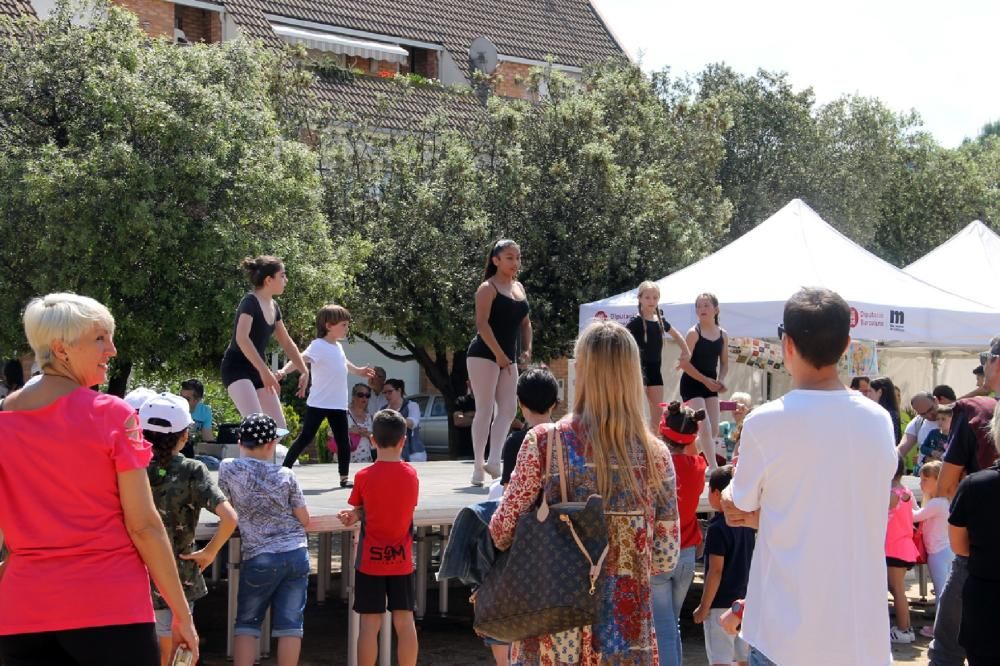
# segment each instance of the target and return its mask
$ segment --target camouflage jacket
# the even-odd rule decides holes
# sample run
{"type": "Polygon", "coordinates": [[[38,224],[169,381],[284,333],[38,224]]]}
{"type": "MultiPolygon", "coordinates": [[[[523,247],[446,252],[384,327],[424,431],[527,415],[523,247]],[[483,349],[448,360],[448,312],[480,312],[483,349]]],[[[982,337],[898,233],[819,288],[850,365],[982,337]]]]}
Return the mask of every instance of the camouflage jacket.
{"type": "MultiPolygon", "coordinates": [[[[176,454],[164,469],[155,459],[149,464],[148,473],[154,501],[172,545],[180,579],[187,600],[194,601],[208,594],[205,581],[195,562],[180,559],[180,554],[188,554],[195,551],[195,531],[202,508],[213,512],[219,503],[226,501],[226,497],[212,479],[208,470],[202,462],[176,454]]],[[[166,609],[168,606],[155,587],[151,585],[155,609],[166,609]]]]}

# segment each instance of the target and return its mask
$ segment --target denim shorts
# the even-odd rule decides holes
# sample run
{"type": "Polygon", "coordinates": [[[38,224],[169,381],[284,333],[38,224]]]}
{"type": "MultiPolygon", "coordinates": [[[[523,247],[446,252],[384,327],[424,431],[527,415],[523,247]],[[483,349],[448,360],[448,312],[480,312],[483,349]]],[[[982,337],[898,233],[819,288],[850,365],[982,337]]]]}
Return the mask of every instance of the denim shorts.
{"type": "Polygon", "coordinates": [[[260,636],[264,615],[270,605],[272,609],[272,637],[301,637],[303,633],[303,618],[306,601],[310,565],[307,548],[300,548],[295,550],[279,553],[262,553],[241,563],[234,635],[260,636]]]}
{"type": "MultiPolygon", "coordinates": [[[[163,637],[168,638],[172,636],[172,620],[173,616],[171,611],[168,607],[167,609],[154,609],[156,633],[158,637],[163,637]]],[[[193,614],[194,602],[189,600],[188,604],[190,612],[193,614]]]]}

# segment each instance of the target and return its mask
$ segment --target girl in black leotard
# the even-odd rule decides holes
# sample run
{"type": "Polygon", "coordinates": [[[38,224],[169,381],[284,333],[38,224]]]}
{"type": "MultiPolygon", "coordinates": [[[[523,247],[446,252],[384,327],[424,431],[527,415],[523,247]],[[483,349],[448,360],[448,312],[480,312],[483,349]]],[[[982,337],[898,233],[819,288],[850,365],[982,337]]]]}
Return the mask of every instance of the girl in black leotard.
{"type": "Polygon", "coordinates": [[[475,461],[472,484],[482,486],[485,472],[496,478],[501,475],[500,463],[503,444],[517,410],[516,388],[518,373],[516,359],[525,364],[530,363],[532,334],[527,298],[523,285],[515,279],[521,264],[520,248],[513,240],[500,240],[495,244],[487,258],[484,280],[476,291],[475,306],[477,334],[467,350],[467,367],[477,407],[471,428],[475,461]],[[490,446],[489,462],[484,461],[487,442],[490,446]]]}
{"type": "Polygon", "coordinates": [[[272,297],[283,294],[287,281],[284,266],[279,258],[272,256],[260,256],[254,259],[248,257],[241,262],[255,290],[243,296],[237,311],[233,336],[223,358],[221,369],[222,381],[241,416],[245,417],[253,413],[263,412],[272,417],[280,428],[285,429],[285,421],[280,402],[280,382],[284,376],[283,371],[272,372],[265,361],[266,347],[273,334],[290,360],[301,372],[299,383],[300,390],[309,385],[308,370],[296,345],[289,335],[282,320],[280,308],[272,297]]]}
{"type": "Polygon", "coordinates": [[[684,371],[680,383],[681,399],[694,410],[705,409],[707,417],[701,424],[699,432],[699,447],[708,462],[710,469],[718,467],[716,459],[716,441],[722,441],[719,437],[719,394],[727,389],[723,382],[728,369],[728,335],[719,325],[719,309],[718,300],[713,294],[703,293],[696,298],[695,307],[699,322],[687,332],[686,340],[691,352],[690,361],[680,363],[684,371]]]}
{"type": "Polygon", "coordinates": [[[679,332],[665,320],[659,307],[660,290],[657,284],[651,281],[644,281],[639,285],[637,294],[639,313],[628,322],[626,327],[632,334],[639,348],[644,388],[648,403],[651,426],[656,433],[662,414],[660,405],[663,401],[662,353],[663,337],[668,334],[681,349],[679,362],[687,361],[691,356],[686,342],[679,332]]]}

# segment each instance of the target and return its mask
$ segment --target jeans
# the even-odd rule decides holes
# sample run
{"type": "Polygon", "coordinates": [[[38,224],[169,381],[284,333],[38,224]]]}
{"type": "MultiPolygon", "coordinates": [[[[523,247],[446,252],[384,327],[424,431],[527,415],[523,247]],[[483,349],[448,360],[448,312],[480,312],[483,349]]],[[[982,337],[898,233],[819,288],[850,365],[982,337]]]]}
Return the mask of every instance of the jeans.
{"type": "Polygon", "coordinates": [[[236,616],[234,635],[260,636],[263,620],[268,607],[272,606],[272,637],[292,636],[300,638],[303,634],[303,616],[306,603],[308,579],[310,566],[307,548],[300,548],[295,550],[278,553],[262,553],[241,563],[236,616]]]}
{"type": "Polygon", "coordinates": [[[969,558],[955,555],[950,574],[939,597],[934,625],[934,637],[928,651],[929,661],[932,666],[963,666],[965,662],[965,651],[958,642],[962,616],[962,600],[963,588],[968,577],[967,564],[969,558]]]}
{"type": "Polygon", "coordinates": [[[776,666],[778,665],[761,652],[755,648],[751,646],[749,657],[749,666],[776,666]]]}
{"type": "Polygon", "coordinates": [[[940,606],[940,600],[948,577],[950,572],[954,555],[949,546],[935,553],[928,553],[927,560],[927,564],[933,584],[936,601],[936,607],[940,606]]]}
{"type": "Polygon", "coordinates": [[[673,571],[652,576],[652,591],[653,617],[661,666],[680,666],[682,662],[682,649],[679,628],[680,615],[686,595],[694,577],[696,550],[695,546],[681,549],[677,565],[673,571]]]}

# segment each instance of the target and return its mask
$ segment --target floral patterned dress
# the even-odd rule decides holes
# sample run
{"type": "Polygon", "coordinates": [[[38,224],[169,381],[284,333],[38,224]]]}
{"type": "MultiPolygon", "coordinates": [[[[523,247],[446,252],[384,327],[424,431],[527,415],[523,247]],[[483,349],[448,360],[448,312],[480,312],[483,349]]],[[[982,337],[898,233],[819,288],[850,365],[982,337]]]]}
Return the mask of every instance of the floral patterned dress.
{"type": "MultiPolygon", "coordinates": [[[[513,643],[512,664],[555,666],[626,665],[655,666],[658,662],[652,616],[650,576],[674,569],[679,553],[679,527],[675,477],[669,453],[664,445],[653,462],[665,480],[663,493],[648,492],[642,505],[638,507],[627,488],[604,500],[609,534],[609,550],[599,584],[599,604],[597,624],[513,643]]],[[[533,428],[526,437],[518,455],[515,472],[490,523],[490,531],[497,548],[506,549],[511,546],[518,517],[536,507],[542,488],[550,424],[533,428]]],[[[569,501],[584,501],[597,491],[596,472],[588,454],[589,445],[578,437],[572,422],[565,420],[558,423],[563,444],[569,501]]],[[[545,490],[550,504],[561,501],[556,454],[553,450],[552,468],[545,490]]],[[[632,460],[637,474],[641,474],[648,464],[643,448],[637,444],[632,451],[632,460]]],[[[617,479],[614,488],[628,487],[617,479]]]]}

